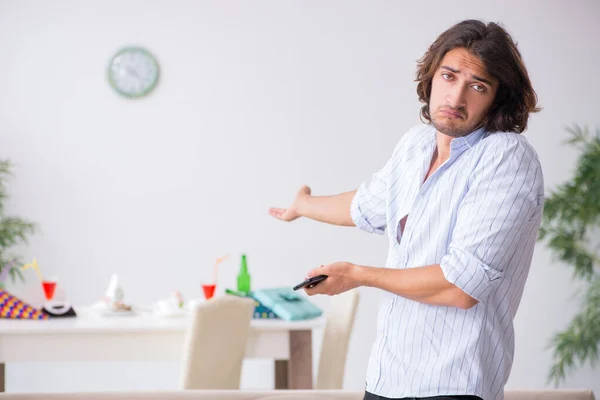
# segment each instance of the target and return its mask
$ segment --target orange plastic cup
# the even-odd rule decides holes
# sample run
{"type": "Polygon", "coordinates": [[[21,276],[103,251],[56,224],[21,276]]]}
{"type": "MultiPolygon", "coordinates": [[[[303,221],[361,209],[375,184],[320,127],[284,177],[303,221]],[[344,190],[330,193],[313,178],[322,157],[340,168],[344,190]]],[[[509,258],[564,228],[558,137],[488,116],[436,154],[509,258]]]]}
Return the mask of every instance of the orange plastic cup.
{"type": "Polygon", "coordinates": [[[203,284],[202,287],[204,294],[206,300],[208,300],[214,296],[215,288],[216,288],[216,284],[203,284]]]}

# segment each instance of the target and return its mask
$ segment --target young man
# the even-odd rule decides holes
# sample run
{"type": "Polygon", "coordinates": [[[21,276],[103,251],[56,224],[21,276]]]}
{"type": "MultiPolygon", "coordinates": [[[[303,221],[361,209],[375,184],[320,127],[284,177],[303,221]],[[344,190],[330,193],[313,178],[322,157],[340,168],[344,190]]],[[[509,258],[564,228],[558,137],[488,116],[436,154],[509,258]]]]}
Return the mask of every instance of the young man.
{"type": "Polygon", "coordinates": [[[412,129],[402,137],[385,166],[354,191],[331,196],[313,196],[307,186],[301,188],[291,206],[286,209],[271,208],[269,214],[283,221],[291,221],[302,216],[323,222],[344,226],[356,226],[369,232],[381,234],[387,230],[390,248],[385,268],[355,265],[349,262],[335,263],[311,270],[308,276],[327,275],[327,280],[306,291],[309,295],[320,294],[334,295],[363,285],[384,290],[378,317],[377,334],[368,365],[365,399],[406,398],[458,398],[503,399],[503,388],[508,378],[514,355],[513,320],[523,292],[542,215],[544,188],[541,167],[535,151],[521,134],[526,128],[529,114],[538,111],[537,100],[519,51],[508,33],[496,24],[469,20],[451,27],[434,42],[417,65],[417,93],[424,104],[420,113],[426,123],[412,129]]]}

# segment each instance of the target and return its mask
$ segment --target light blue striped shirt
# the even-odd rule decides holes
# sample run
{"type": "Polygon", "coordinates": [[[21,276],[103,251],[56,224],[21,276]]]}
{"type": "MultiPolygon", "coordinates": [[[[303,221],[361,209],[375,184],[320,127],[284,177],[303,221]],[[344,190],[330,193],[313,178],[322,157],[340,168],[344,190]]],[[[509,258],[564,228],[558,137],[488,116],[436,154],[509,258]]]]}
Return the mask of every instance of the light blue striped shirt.
{"type": "Polygon", "coordinates": [[[542,214],[544,195],[543,175],[537,155],[525,137],[519,134],[504,132],[488,133],[482,128],[451,142],[450,158],[424,182],[436,145],[436,131],[431,125],[418,125],[403,136],[385,166],[360,186],[352,201],[351,214],[356,225],[365,231],[382,234],[386,231],[390,242],[386,268],[408,268],[440,264],[446,279],[480,302],[470,309],[429,305],[384,292],[379,308],[376,339],[372,348],[367,371],[366,390],[377,395],[394,398],[446,395],[475,395],[487,400],[501,400],[513,361],[514,349],[513,319],[518,307],[529,270],[542,214]],[[408,216],[403,232],[399,225],[404,216],[408,216]]]}

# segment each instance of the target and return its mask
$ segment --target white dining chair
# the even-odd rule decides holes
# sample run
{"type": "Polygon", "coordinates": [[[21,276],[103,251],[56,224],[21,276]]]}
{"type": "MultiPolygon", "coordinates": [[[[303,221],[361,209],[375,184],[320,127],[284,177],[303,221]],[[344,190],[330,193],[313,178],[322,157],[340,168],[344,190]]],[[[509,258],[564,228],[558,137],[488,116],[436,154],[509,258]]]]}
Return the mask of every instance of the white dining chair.
{"type": "Polygon", "coordinates": [[[256,303],[252,299],[226,295],[215,297],[199,304],[192,311],[192,321],[186,335],[179,388],[187,390],[235,390],[240,388],[241,371],[247,345],[251,321],[256,303]]]}
{"type": "Polygon", "coordinates": [[[313,389],[327,390],[342,389],[348,347],[354,324],[359,298],[359,294],[357,289],[353,289],[330,298],[329,306],[326,312],[326,324],[324,330],[319,359],[316,381],[313,389]]]}

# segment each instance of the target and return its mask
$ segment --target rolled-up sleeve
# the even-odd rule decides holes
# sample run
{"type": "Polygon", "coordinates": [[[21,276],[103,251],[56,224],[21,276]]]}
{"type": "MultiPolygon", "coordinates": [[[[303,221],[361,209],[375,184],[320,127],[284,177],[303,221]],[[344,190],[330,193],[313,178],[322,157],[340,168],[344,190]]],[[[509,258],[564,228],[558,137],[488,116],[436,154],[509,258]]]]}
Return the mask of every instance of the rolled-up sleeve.
{"type": "Polygon", "coordinates": [[[400,162],[404,153],[405,148],[410,145],[410,142],[415,133],[421,133],[422,129],[411,129],[407,134],[403,135],[395,147],[391,156],[383,167],[360,185],[351,203],[351,218],[357,227],[369,233],[382,234],[386,231],[388,204],[387,200],[390,173],[400,162]]]}
{"type": "Polygon", "coordinates": [[[386,220],[387,201],[386,203],[389,170],[393,162],[393,156],[381,170],[373,174],[371,178],[361,184],[353,198],[351,205],[351,216],[353,221],[357,227],[369,233],[382,234],[385,232],[387,218],[386,220]]]}
{"type": "Polygon", "coordinates": [[[495,146],[491,151],[485,153],[471,177],[468,190],[457,211],[456,223],[453,230],[447,254],[441,259],[440,265],[446,279],[472,297],[480,302],[485,300],[493,288],[499,284],[510,268],[524,268],[528,263],[524,261],[532,254],[519,254],[520,251],[532,251],[533,246],[525,246],[521,244],[534,242],[540,223],[543,204],[543,179],[540,164],[533,150],[525,141],[499,137],[495,146]]]}

